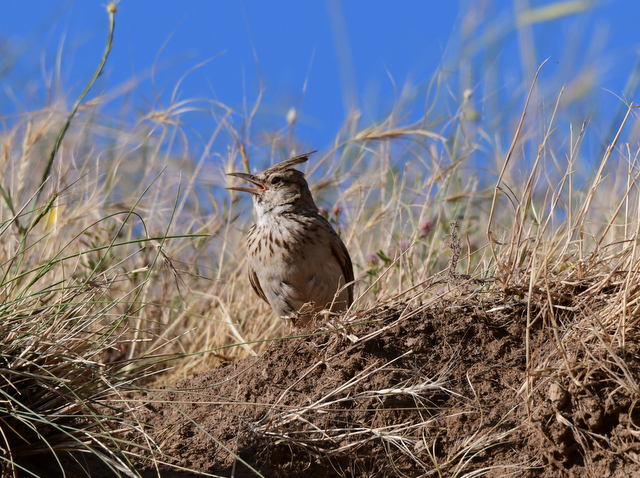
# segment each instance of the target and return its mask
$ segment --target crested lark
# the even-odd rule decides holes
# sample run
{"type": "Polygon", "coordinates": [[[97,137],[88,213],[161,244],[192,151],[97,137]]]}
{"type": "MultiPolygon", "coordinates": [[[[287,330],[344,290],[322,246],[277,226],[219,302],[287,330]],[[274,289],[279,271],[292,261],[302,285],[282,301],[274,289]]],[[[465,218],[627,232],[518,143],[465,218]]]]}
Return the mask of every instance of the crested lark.
{"type": "Polygon", "coordinates": [[[257,175],[234,173],[228,174],[252,183],[255,187],[232,187],[228,189],[251,193],[255,223],[248,232],[248,270],[250,282],[257,295],[269,304],[278,316],[291,319],[294,325],[304,325],[310,322],[319,311],[325,309],[337,311],[346,309],[353,302],[353,283],[354,277],[351,259],[345,246],[328,221],[319,215],[303,173],[292,168],[296,165],[307,161],[311,152],[280,162],[257,175]],[[341,292],[336,296],[337,291],[342,288],[341,292]]]}

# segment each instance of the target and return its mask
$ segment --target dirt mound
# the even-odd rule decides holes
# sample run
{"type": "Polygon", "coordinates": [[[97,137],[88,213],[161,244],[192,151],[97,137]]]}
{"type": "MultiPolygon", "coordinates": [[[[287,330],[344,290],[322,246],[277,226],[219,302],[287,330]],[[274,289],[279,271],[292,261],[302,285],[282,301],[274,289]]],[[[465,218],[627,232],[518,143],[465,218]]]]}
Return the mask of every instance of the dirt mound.
{"type": "MultiPolygon", "coordinates": [[[[559,355],[551,328],[540,324],[530,335],[532,361],[542,365],[527,384],[525,349],[526,305],[515,300],[506,303],[440,304],[411,309],[400,305],[358,318],[361,323],[338,332],[316,331],[313,335],[274,342],[262,356],[227,364],[144,398],[145,408],[140,420],[149,424],[148,433],[161,451],[143,464],[143,476],[183,477],[191,475],[174,466],[225,476],[243,477],[256,475],[289,477],[366,476],[460,476],[473,472],[491,477],[514,473],[520,476],[629,476],[640,471],[637,461],[639,416],[633,395],[610,378],[623,369],[612,360],[602,359],[608,373],[577,368],[563,375],[544,372],[559,355]]],[[[637,350],[626,350],[624,370],[637,378],[640,365],[637,350]]]]}

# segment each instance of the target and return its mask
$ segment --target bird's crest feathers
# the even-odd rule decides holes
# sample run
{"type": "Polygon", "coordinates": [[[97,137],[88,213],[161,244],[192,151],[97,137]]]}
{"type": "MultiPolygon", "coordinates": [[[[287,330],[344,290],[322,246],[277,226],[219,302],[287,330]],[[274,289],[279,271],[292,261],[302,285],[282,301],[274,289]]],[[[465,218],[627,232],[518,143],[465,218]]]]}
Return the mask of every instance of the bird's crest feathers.
{"type": "Polygon", "coordinates": [[[281,172],[292,169],[295,165],[301,164],[308,161],[310,155],[317,151],[311,151],[298,156],[291,158],[285,160],[272,166],[264,171],[262,175],[266,176],[277,172],[281,172]]]}

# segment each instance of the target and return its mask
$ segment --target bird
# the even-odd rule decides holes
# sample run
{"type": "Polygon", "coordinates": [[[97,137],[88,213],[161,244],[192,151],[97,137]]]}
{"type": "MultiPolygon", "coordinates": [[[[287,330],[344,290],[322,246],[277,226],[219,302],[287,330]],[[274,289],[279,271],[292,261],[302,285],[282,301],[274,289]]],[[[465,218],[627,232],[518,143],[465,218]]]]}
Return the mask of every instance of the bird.
{"type": "Polygon", "coordinates": [[[271,306],[276,315],[290,322],[295,327],[302,327],[318,321],[320,311],[340,312],[350,307],[353,301],[354,276],[352,262],[347,248],[330,223],[320,215],[309,188],[304,173],[293,167],[308,161],[311,152],[284,160],[255,175],[237,172],[227,173],[254,185],[247,187],[230,187],[226,189],[250,193],[253,206],[254,222],[247,235],[247,255],[249,281],[256,294],[271,306]]]}

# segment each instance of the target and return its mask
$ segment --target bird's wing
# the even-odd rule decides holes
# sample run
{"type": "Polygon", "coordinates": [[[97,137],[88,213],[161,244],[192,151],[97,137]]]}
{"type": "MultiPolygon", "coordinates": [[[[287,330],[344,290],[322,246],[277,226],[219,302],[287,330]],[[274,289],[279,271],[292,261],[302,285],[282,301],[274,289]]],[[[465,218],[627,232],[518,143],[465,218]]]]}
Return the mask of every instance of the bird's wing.
{"type": "Polygon", "coordinates": [[[353,286],[354,276],[352,263],[348,251],[346,247],[336,232],[331,228],[332,232],[331,237],[332,238],[331,247],[333,253],[341,267],[345,282],[351,284],[347,287],[348,297],[348,307],[353,303],[353,286]]]}
{"type": "Polygon", "coordinates": [[[263,300],[268,303],[269,303],[262,289],[260,284],[256,273],[249,264],[248,270],[248,274],[251,285],[255,293],[263,300]]]}

